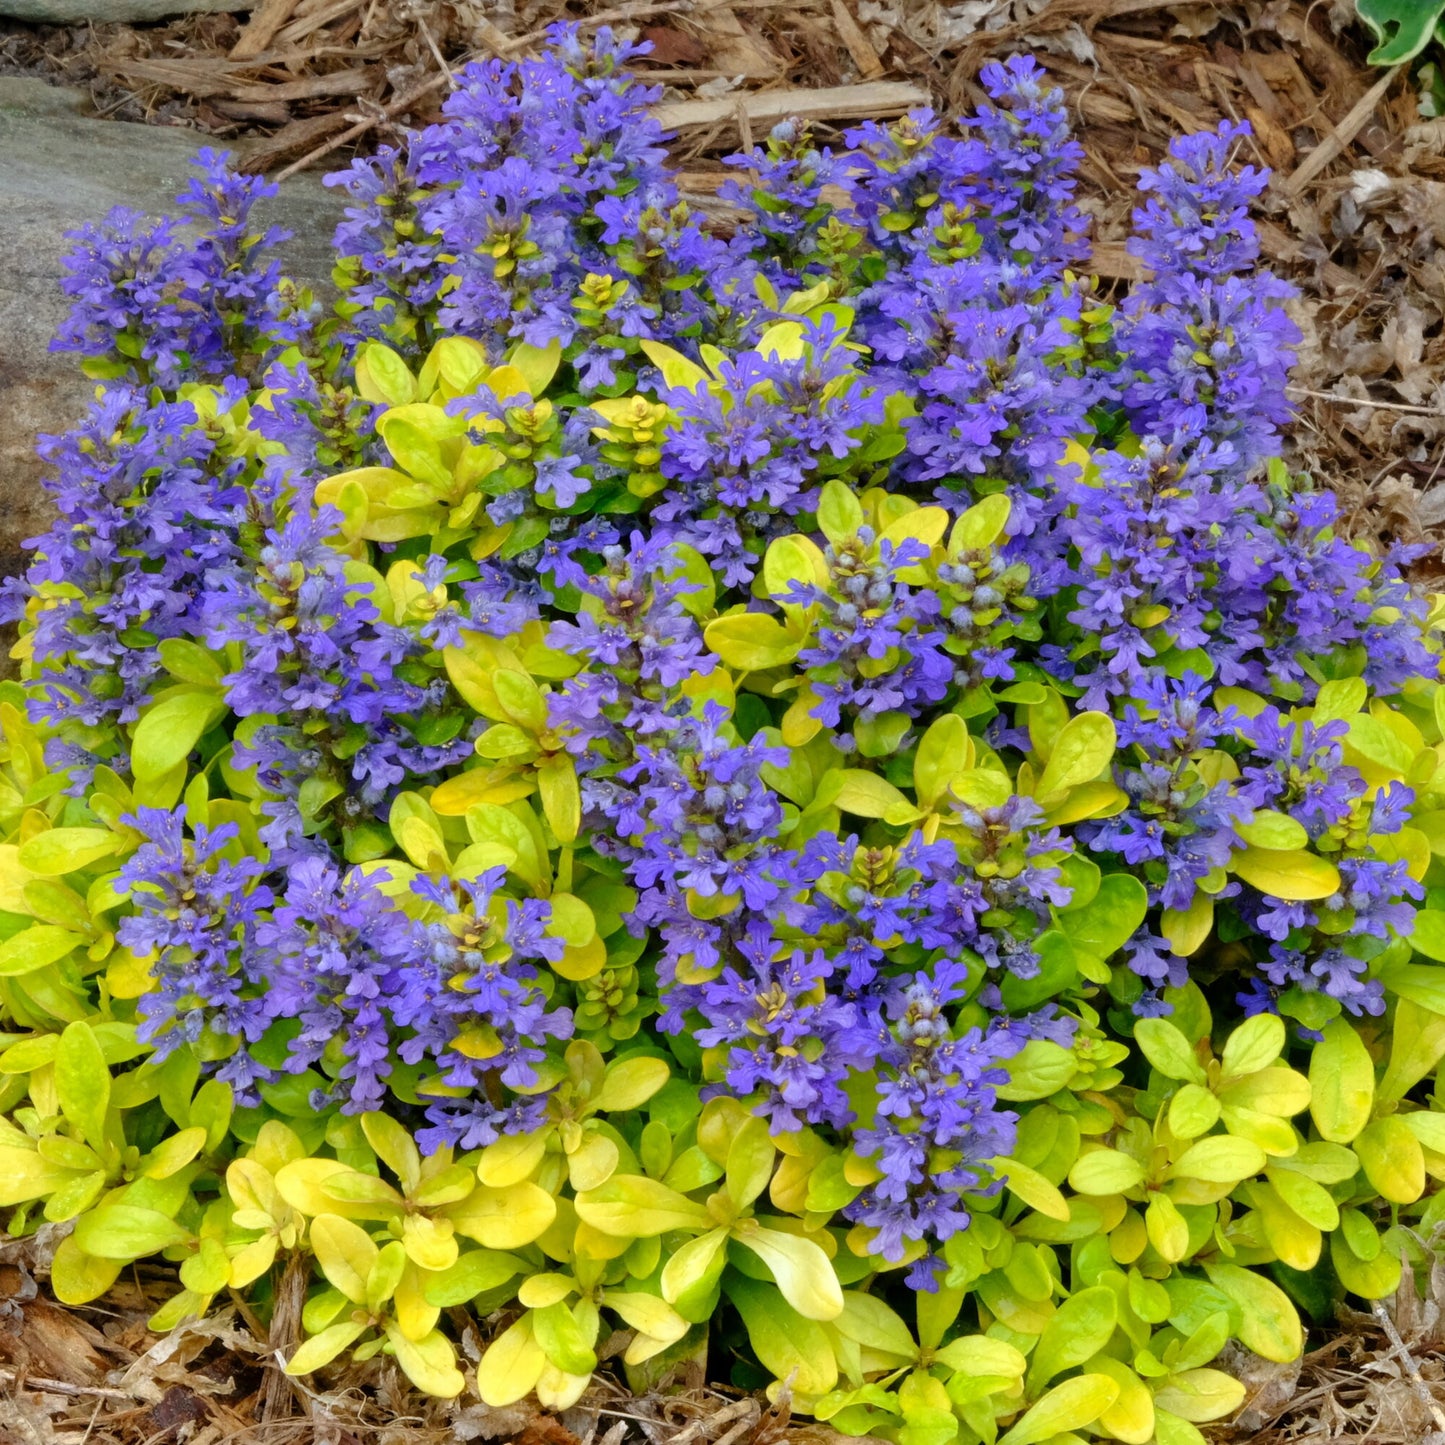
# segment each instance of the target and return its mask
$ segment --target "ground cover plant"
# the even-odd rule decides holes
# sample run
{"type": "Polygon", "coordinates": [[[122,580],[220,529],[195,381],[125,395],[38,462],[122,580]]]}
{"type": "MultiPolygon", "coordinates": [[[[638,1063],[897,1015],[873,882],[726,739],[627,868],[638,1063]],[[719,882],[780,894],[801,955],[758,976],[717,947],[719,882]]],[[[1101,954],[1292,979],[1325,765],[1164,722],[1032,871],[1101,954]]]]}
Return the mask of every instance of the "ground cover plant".
{"type": "Polygon", "coordinates": [[[1333,499],[1277,459],[1293,333],[1284,286],[1260,268],[1247,206],[1265,177],[1234,165],[1237,129],[1185,138],[1144,182],[1134,246],[1146,276],[1115,306],[1088,277],[1063,109],[1027,59],[984,71],[990,102],[957,127],[926,113],[849,132],[834,150],[790,124],[736,163],[737,228],[719,234],[680,203],[624,43],[559,29],[543,60],[467,68],[440,124],[334,178],[353,203],[337,237],[339,303],[324,309],[282,277],[251,211],[268,189],[206,154],[177,226],[118,212],[76,240],[65,334],[99,388],[87,419],[46,443],[61,519],[8,590],[22,677],[0,686],[0,1198],[12,1235],[69,1222],[49,1282],[62,1302],[95,1301],[139,1258],[177,1267],[162,1329],[237,1291],[265,1324],[293,1280],[306,1292],[293,1374],[385,1353],[425,1392],[569,1406],[601,1368],[645,1389],[691,1358],[738,1387],[779,1389],[837,1430],[915,1445],[1194,1442],[1244,1391],[1211,1363],[1230,1339],[1284,1362],[1345,1297],[1386,1297],[1433,1263],[1445,1175],[1445,784],[1438,606],[1334,531],[1333,499]],[[464,1320],[483,1321],[479,1362],[457,1353],[464,1320]]]}

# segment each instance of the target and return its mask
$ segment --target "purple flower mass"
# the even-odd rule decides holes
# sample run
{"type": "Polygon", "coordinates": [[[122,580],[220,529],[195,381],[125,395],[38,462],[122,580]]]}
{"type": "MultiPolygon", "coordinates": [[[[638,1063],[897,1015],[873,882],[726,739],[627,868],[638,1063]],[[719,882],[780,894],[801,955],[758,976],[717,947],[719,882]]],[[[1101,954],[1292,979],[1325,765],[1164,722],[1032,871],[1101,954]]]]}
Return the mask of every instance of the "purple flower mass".
{"type": "MultiPolygon", "coordinates": [[[[1133,245],[1144,275],[1116,307],[1081,273],[1087,252],[1063,101],[1030,59],[985,68],[986,103],[956,126],[928,110],[826,139],[791,120],[731,166],[742,222],[725,235],[682,202],[626,42],[560,26],[544,59],[466,66],[439,122],[330,178],[351,203],[337,234],[342,302],[329,318],[284,279],[251,212],[272,190],[206,152],[178,228],[120,212],[76,235],[61,339],[103,385],[85,421],[43,445],[61,518],[4,597],[22,632],[25,696],[76,827],[117,829],[118,941],[151,970],[135,1019],[158,1060],[188,1047],[254,1110],[297,1075],[319,1113],[398,1112],[427,1150],[476,1148],[556,1122],[575,1151],[564,1054],[572,1035],[666,1060],[699,1099],[740,1098],[785,1147],[847,1160],[849,1245],[928,1290],[947,1275],[945,1244],[998,1202],[994,1171],[1037,1096],[1005,1087],[1025,1045],[1081,1060],[1102,1026],[1119,1035],[1204,990],[1219,1017],[1278,1011],[1301,1035],[1387,1007],[1381,961],[1407,956],[1429,841],[1412,820],[1433,766],[1429,613],[1398,567],[1339,536],[1334,502],[1279,460],[1294,331],[1248,215],[1266,177],[1233,164],[1242,126],[1186,138],[1142,178],[1133,245]],[[1308,867],[1311,887],[1266,891],[1285,866],[1308,867]],[[145,720],[161,707],[180,717],[160,750],[145,720]]],[[[693,1156],[690,1121],[659,1110],[693,1156]]]]}

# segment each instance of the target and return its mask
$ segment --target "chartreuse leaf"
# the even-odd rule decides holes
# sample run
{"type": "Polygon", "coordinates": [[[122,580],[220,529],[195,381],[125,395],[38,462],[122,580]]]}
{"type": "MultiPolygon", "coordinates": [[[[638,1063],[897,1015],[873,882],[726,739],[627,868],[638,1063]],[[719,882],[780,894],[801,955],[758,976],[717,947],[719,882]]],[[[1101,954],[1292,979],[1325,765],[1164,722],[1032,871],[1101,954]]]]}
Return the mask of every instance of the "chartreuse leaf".
{"type": "Polygon", "coordinates": [[[548,1363],[547,1357],[535,1336],[532,1312],[528,1312],[494,1340],[485,1353],[477,1368],[477,1389],[484,1403],[495,1408],[516,1403],[533,1391],[548,1363]]]}
{"type": "Polygon", "coordinates": [[[758,1256],[768,1266],[784,1299],[803,1317],[812,1320],[833,1320],[843,1310],[843,1295],[831,1262],[819,1244],[805,1237],[770,1229],[740,1227],[735,1234],[737,1241],[758,1256]]]}
{"type": "Polygon", "coordinates": [[[1374,1100],[1375,1077],[1373,1060],[1352,1024],[1340,1017],[1325,1026],[1322,1039],[1312,1048],[1309,1069],[1311,1091],[1310,1112],[1322,1138],[1336,1143],[1349,1143],[1364,1129],[1370,1118],[1374,1100]]]}
{"type": "Polygon", "coordinates": [[[1378,1094],[1383,1101],[1396,1102],[1436,1067],[1445,1055],[1445,1018],[1422,1007],[1412,999],[1401,997],[1395,1007],[1388,1065],[1379,1083],[1378,1094]]]}
{"type": "Polygon", "coordinates": [[[1071,1217],[1068,1203],[1055,1186],[1040,1173],[1016,1160],[1001,1157],[990,1161],[995,1175],[1002,1179],[1008,1190],[1030,1207],[1049,1218],[1067,1223],[1071,1217]]]}
{"type": "Polygon", "coordinates": [[[129,1261],[187,1242],[191,1236],[187,1230],[167,1215],[155,1209],[118,1203],[104,1205],[82,1216],[77,1223],[74,1236],[77,1247],[87,1254],[100,1259],[129,1261]]]}
{"type": "Polygon", "coordinates": [[[1135,1040],[1153,1067],[1168,1078],[1200,1085],[1206,1084],[1207,1077],[1192,1045],[1176,1025],[1163,1018],[1145,1018],[1136,1021],[1134,1029],[1135,1040]]]}
{"type": "Polygon", "coordinates": [[[736,1306],[748,1332],[748,1338],[760,1362],[779,1379],[792,1378],[795,1395],[817,1397],[834,1388],[838,1379],[838,1367],[832,1343],[820,1324],[799,1314],[780,1297],[776,1288],[733,1272],[729,1277],[728,1296],[736,1306]]]}
{"type": "Polygon", "coordinates": [[[132,771],[137,779],[153,779],[161,777],[188,757],[202,736],[227,710],[224,699],[214,691],[173,693],[154,705],[141,718],[132,737],[131,752],[132,771]]]}
{"type": "Polygon", "coordinates": [[[1092,1424],[1117,1401],[1120,1391],[1120,1385],[1106,1374],[1092,1373],[1066,1380],[1049,1391],[1000,1439],[999,1445],[1034,1445],[1070,1431],[1082,1429],[1092,1424]]]}
{"type": "Polygon", "coordinates": [[[22,930],[0,944],[0,977],[12,977],[32,974],[57,962],[86,940],[81,935],[55,925],[38,924],[22,930]]]}
{"type": "Polygon", "coordinates": [[[822,487],[817,513],[819,528],[833,546],[840,545],[855,536],[864,522],[863,510],[852,489],[839,479],[831,479],[822,487]]]}
{"type": "Polygon", "coordinates": [[[296,1349],[286,1367],[286,1372],[294,1377],[309,1374],[331,1362],[354,1343],[368,1328],[367,1323],[348,1320],[331,1326],[303,1341],[296,1349]]]}
{"type": "Polygon", "coordinates": [[[55,1060],[55,1082],[61,1110],[79,1138],[94,1147],[99,1147],[104,1137],[106,1116],[111,1094],[111,1077],[94,1030],[86,1021],[79,1020],[69,1024],[60,1037],[55,1060]]]}
{"type": "Polygon", "coordinates": [[[1036,784],[1034,796],[1043,799],[1067,789],[1095,781],[1108,767],[1114,755],[1117,739],[1114,722],[1106,713],[1085,712],[1076,715],[1067,722],[1053,740],[1046,765],[1036,784]]]}
{"type": "Polygon", "coordinates": [[[1102,959],[1107,959],[1127,942],[1143,921],[1148,907],[1148,893],[1143,883],[1131,875],[1121,873],[1103,876],[1093,899],[1082,907],[1061,912],[1058,924],[1072,944],[1102,959]]]}
{"type": "Polygon", "coordinates": [[[557,1206],[553,1195],[527,1179],[500,1189],[482,1185],[464,1200],[436,1211],[442,1217],[450,1219],[456,1231],[491,1249],[506,1250],[520,1248],[537,1240],[550,1228],[557,1215],[557,1206]]]}
{"type": "Polygon", "coordinates": [[[626,1238],[645,1238],[677,1230],[708,1229],[714,1222],[707,1209],[657,1181],[638,1175],[617,1175],[597,1189],[580,1193],[576,1200],[577,1213],[582,1220],[604,1234],[626,1238]]]}
{"type": "Polygon", "coordinates": [[[1002,535],[1009,519],[1011,501],[1005,493],[996,493],[982,499],[960,515],[949,538],[949,552],[955,555],[964,551],[979,551],[993,546],[1002,535]]]}
{"type": "Polygon", "coordinates": [[[120,837],[106,829],[87,827],[59,827],[42,832],[21,845],[18,855],[18,863],[33,874],[45,877],[61,876],[78,871],[118,852],[123,845],[120,837]]]}
{"type": "Polygon", "coordinates": [[[1277,1014],[1258,1014],[1243,1022],[1232,1032],[1223,1049],[1220,1060],[1222,1078],[1227,1080],[1255,1073],[1270,1066],[1277,1060],[1285,1045],[1285,1024],[1277,1014]]]}
{"type": "Polygon", "coordinates": [[[1261,1275],[1235,1264],[1205,1261],[1205,1269],[1210,1281],[1237,1305],[1240,1313],[1239,1339],[1250,1349],[1265,1358],[1280,1363],[1288,1363],[1299,1357],[1303,1349],[1303,1332],[1293,1304],[1279,1287],[1261,1275]]]}
{"type": "Polygon", "coordinates": [[[1087,1362],[1108,1344],[1116,1327],[1118,1305],[1115,1293],[1104,1285],[1078,1291],[1062,1303],[1049,1319],[1031,1358],[1029,1375],[1030,1387],[1035,1391],[1062,1372],[1087,1362]]]}
{"type": "Polygon", "coordinates": [[[1340,875],[1335,865],[1322,857],[1301,849],[1276,850],[1250,846],[1233,856],[1229,866],[1241,879],[1264,894],[1288,901],[1312,901],[1332,897],[1340,888],[1340,875]]]}
{"type": "Polygon", "coordinates": [[[367,1305],[367,1282],[380,1256],[377,1247],[365,1230],[352,1221],[333,1214],[321,1214],[312,1221],[310,1232],[311,1248],[324,1275],[346,1298],[359,1305],[367,1305]]]}
{"type": "Polygon", "coordinates": [[[1199,1368],[1172,1374],[1154,1390],[1154,1403],[1158,1407],[1191,1422],[1200,1423],[1222,1418],[1233,1413],[1245,1399],[1246,1389],[1243,1383],[1218,1370],[1199,1368]]]}
{"type": "Polygon", "coordinates": [[[1419,1138],[1400,1115],[1391,1115],[1368,1124],[1352,1142],[1368,1180],[1383,1199],[1396,1204],[1411,1204],[1424,1192],[1426,1179],[1424,1159],[1419,1138]]]}
{"type": "Polygon", "coordinates": [[[601,1086],[593,1100],[593,1107],[600,1112],[620,1112],[638,1108],[658,1093],[668,1081],[671,1072],[665,1060],[652,1057],[633,1057],[612,1063],[608,1066],[601,1086]]]}
{"type": "Polygon", "coordinates": [[[760,613],[741,612],[718,618],[709,623],[704,631],[704,640],[711,651],[730,667],[740,672],[769,669],[793,661],[801,647],[801,639],[789,633],[776,618],[760,613]]]}

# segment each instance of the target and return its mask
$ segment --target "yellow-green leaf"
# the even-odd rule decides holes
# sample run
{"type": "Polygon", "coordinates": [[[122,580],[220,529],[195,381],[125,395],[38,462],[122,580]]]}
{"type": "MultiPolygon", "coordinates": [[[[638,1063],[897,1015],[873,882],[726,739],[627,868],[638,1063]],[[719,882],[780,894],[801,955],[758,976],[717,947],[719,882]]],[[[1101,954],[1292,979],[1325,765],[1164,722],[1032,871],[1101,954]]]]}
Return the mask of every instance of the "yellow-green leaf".
{"type": "Polygon", "coordinates": [[[599,1189],[585,1192],[576,1198],[577,1213],[582,1220],[604,1234],[627,1238],[645,1238],[677,1230],[708,1229],[714,1222],[707,1209],[657,1181],[638,1175],[620,1175],[611,1179],[599,1189]]]}
{"type": "Polygon", "coordinates": [[[1032,1445],[1090,1425],[1114,1404],[1120,1393],[1120,1385],[1106,1374],[1086,1374],[1064,1381],[1044,1395],[999,1441],[999,1445],[1032,1445]]]}
{"type": "Polygon", "coordinates": [[[1082,712],[1070,719],[1054,738],[1046,766],[1035,787],[1035,797],[1043,798],[1068,788],[1095,781],[1109,766],[1116,748],[1117,736],[1114,721],[1102,712],[1082,712]]]}
{"type": "Polygon", "coordinates": [[[832,1263],[819,1244],[802,1236],[758,1227],[738,1234],[738,1241],[764,1261],[772,1273],[784,1298],[804,1318],[824,1321],[836,1318],[843,1310],[843,1296],[832,1263]]]}
{"type": "Polygon", "coordinates": [[[705,629],[704,638],[708,648],[730,667],[742,672],[773,668],[792,661],[800,650],[801,640],[791,634],[775,618],[759,613],[736,613],[713,620],[705,629]]]}
{"type": "Polygon", "coordinates": [[[1319,856],[1301,849],[1273,850],[1250,846],[1234,855],[1229,867],[1244,881],[1266,895],[1289,901],[1313,901],[1331,897],[1340,889],[1340,875],[1334,864],[1319,856]]]}
{"type": "Polygon", "coordinates": [[[117,852],[122,846],[122,840],[115,834],[106,829],[86,827],[60,827],[43,832],[21,845],[18,856],[19,865],[35,874],[46,877],[61,876],[77,871],[117,852]]]}
{"type": "Polygon", "coordinates": [[[311,1249],[328,1281],[355,1304],[364,1305],[367,1301],[367,1282],[378,1257],[378,1249],[366,1231],[354,1222],[333,1214],[321,1214],[312,1221],[310,1235],[311,1249]]]}
{"type": "Polygon", "coordinates": [[[1303,1331],[1293,1304],[1280,1288],[1258,1273],[1234,1264],[1205,1262],[1205,1270],[1212,1283],[1238,1305],[1241,1319],[1239,1338],[1249,1348],[1266,1359],[1280,1363],[1289,1363],[1299,1357],[1303,1349],[1303,1331]]]}
{"type": "Polygon", "coordinates": [[[1325,1026],[1322,1039],[1312,1047],[1309,1071],[1311,1090],[1310,1113],[1322,1138],[1331,1142],[1350,1143],[1368,1124],[1373,1106],[1375,1083],[1374,1064],[1368,1051],[1352,1024],[1346,1018],[1337,1018],[1325,1026]]]}

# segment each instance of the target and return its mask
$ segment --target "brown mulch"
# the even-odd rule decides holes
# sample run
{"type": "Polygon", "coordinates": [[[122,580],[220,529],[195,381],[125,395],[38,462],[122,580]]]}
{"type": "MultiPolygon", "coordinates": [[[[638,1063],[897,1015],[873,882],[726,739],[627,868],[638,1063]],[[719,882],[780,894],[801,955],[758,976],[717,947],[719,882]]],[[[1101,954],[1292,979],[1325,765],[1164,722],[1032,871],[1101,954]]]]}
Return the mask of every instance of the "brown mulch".
{"type": "MultiPolygon", "coordinates": [[[[1122,284],[1132,275],[1124,244],[1138,169],[1157,161],[1173,135],[1247,118],[1255,130],[1251,159],[1275,171],[1262,203],[1264,254],[1300,291],[1292,310],[1306,337],[1295,379],[1300,411],[1292,461],[1338,491],[1355,534],[1432,546],[1417,570],[1437,585],[1445,569],[1445,121],[1423,116],[1410,70],[1375,72],[1364,62],[1370,43],[1344,1],[1264,0],[1166,6],[1157,0],[700,0],[606,5],[548,0],[261,0],[250,14],[197,16],[164,25],[32,27],[0,19],[0,72],[38,73],[87,91],[98,115],[183,127],[243,147],[249,166],[275,174],[331,166],[436,115],[452,69],[472,57],[525,54],[560,15],[612,24],[653,41],[644,72],[661,85],[685,188],[706,206],[727,151],[761,137],[781,114],[810,113],[824,130],[928,102],[958,110],[977,102],[976,72],[987,57],[1034,51],[1065,90],[1086,155],[1082,190],[1095,223],[1095,269],[1122,284]]],[[[421,1401],[383,1360],[342,1374],[329,1391],[275,1388],[261,1331],[240,1304],[158,1342],[143,1321],[174,1286],[159,1272],[137,1271],[93,1307],[66,1311],[44,1302],[45,1239],[0,1246],[0,1445],[225,1445],[427,1445],[454,1440],[576,1445],[840,1445],[843,1436],[702,1384],[635,1397],[604,1383],[558,1419],[524,1406],[501,1411],[421,1401]]],[[[1232,1359],[1252,1398],[1224,1440],[1299,1445],[1337,1441],[1445,1445],[1445,1275],[1424,1303],[1402,1296],[1389,1317],[1354,1315],[1296,1368],[1232,1359]]],[[[473,1362],[479,1341],[470,1326],[458,1335],[473,1362]]]]}

